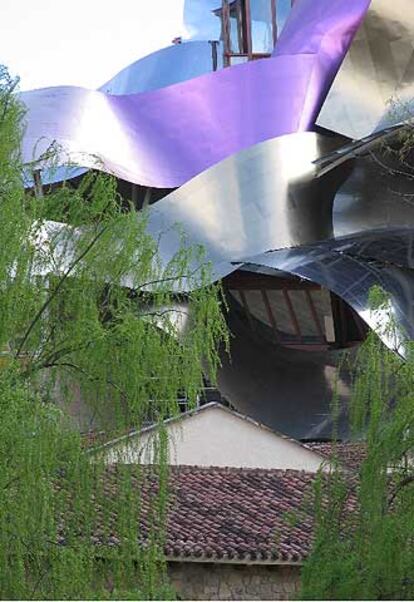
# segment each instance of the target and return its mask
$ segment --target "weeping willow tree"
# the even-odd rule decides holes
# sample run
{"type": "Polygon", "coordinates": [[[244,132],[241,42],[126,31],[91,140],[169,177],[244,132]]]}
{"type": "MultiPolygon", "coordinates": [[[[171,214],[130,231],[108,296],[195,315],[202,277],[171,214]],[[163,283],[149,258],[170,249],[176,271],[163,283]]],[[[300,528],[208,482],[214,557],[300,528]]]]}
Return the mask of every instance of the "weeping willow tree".
{"type": "Polygon", "coordinates": [[[167,444],[161,421],[178,412],[177,395],[184,395],[193,403],[202,387],[202,364],[213,381],[219,361],[218,346],[227,342],[220,286],[207,286],[209,267],[203,263],[201,250],[183,247],[166,266],[159,261],[157,243],[147,234],[145,214],[137,214],[118,197],[114,178],[90,171],[76,188],[67,183],[43,191],[24,190],[20,149],[25,114],[15,95],[15,83],[4,68],[0,72],[0,437],[0,598],[5,599],[59,599],[129,597],[136,599],[171,598],[163,552],[168,491],[167,444]],[[152,467],[108,466],[97,456],[91,461],[72,416],[74,407],[81,405],[95,425],[113,435],[139,428],[148,419],[159,424],[152,467]],[[190,292],[183,298],[174,293],[185,281],[190,292]]]}
{"type": "MultiPolygon", "coordinates": [[[[414,360],[412,343],[405,343],[405,358],[386,349],[377,336],[372,331],[360,349],[354,370],[355,374],[350,410],[352,427],[355,437],[362,438],[366,447],[366,457],[357,475],[346,472],[335,457],[330,474],[321,474],[316,483],[316,530],[313,550],[304,568],[301,599],[414,599],[414,360]]],[[[399,335],[387,297],[379,287],[371,291],[372,312],[385,326],[383,335],[396,342],[399,335]]]]}

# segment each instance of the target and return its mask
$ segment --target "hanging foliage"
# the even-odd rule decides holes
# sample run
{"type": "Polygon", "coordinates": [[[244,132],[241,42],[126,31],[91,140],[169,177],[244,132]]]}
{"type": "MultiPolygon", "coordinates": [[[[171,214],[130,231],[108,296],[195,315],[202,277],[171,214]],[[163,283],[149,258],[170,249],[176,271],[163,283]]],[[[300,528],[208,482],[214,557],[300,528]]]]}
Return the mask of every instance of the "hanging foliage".
{"type": "Polygon", "coordinates": [[[91,171],[78,183],[25,190],[19,152],[25,115],[15,95],[15,83],[3,67],[0,72],[0,291],[0,489],[3,493],[0,508],[0,597],[4,599],[171,598],[163,552],[168,480],[168,445],[162,421],[178,412],[178,393],[194,404],[203,384],[202,364],[213,382],[219,362],[218,346],[228,344],[220,285],[207,286],[209,266],[202,261],[202,250],[183,246],[166,267],[159,261],[157,243],[146,232],[146,212],[138,213],[117,194],[116,181],[110,176],[91,171]],[[153,467],[106,466],[104,455],[87,455],[80,429],[99,428],[109,437],[140,428],[148,420],[159,424],[153,467]],[[179,296],[175,293],[185,281],[192,292],[179,296]],[[142,505],[142,491],[150,492],[142,505]]]}
{"type": "MultiPolygon", "coordinates": [[[[414,464],[413,460],[414,442],[414,360],[412,343],[406,342],[403,358],[387,349],[372,331],[359,351],[356,363],[350,411],[353,434],[366,448],[366,456],[357,475],[352,475],[334,458],[330,472],[320,475],[317,481],[315,541],[313,551],[304,567],[301,597],[305,599],[414,599],[414,464]]],[[[371,311],[384,326],[383,334],[390,340],[398,340],[392,308],[386,295],[378,286],[371,291],[371,311]]]]}

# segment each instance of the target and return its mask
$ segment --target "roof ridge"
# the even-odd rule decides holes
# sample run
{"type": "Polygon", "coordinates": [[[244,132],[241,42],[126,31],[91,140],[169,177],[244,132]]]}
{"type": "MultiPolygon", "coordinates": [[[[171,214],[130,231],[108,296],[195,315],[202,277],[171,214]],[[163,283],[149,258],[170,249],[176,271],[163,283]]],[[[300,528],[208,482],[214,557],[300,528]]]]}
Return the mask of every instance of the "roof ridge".
{"type": "MultiPolygon", "coordinates": [[[[174,423],[191,418],[201,413],[214,408],[218,409],[247,422],[252,425],[270,433],[275,436],[283,440],[291,443],[323,458],[328,459],[326,455],[316,450],[309,447],[301,441],[272,428],[250,416],[242,413],[235,409],[226,406],[219,401],[212,401],[163,420],[163,424],[167,426],[174,423]]],[[[109,440],[88,451],[99,451],[130,439],[138,435],[155,431],[159,425],[156,423],[137,430],[131,430],[119,436],[109,440]]]]}
{"type": "MultiPolygon", "coordinates": [[[[201,465],[190,465],[180,464],[178,465],[170,465],[168,470],[176,472],[190,472],[194,471],[207,472],[221,472],[225,473],[230,472],[240,472],[273,473],[278,473],[289,474],[293,473],[297,474],[301,474],[315,475],[315,472],[303,469],[287,468],[273,468],[251,467],[227,466],[217,466],[213,465],[209,466],[201,465]]],[[[145,465],[145,467],[149,467],[153,465],[145,465]]]]}

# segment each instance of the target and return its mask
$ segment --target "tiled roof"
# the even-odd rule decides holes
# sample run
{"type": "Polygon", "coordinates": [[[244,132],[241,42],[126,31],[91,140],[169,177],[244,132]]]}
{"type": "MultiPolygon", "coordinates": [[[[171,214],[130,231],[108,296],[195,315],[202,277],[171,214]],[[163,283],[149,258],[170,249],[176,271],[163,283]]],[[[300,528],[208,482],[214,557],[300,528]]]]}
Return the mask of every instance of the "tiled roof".
{"type": "Polygon", "coordinates": [[[312,484],[315,475],[298,471],[227,468],[176,467],[172,471],[173,487],[168,519],[166,553],[168,557],[192,557],[200,559],[246,561],[260,561],[300,563],[307,554],[311,542],[312,526],[312,484]]]}
{"type": "Polygon", "coordinates": [[[366,456],[366,446],[364,442],[335,442],[327,441],[325,442],[306,442],[306,446],[315,452],[323,455],[329,458],[336,454],[339,461],[345,466],[354,469],[359,469],[366,456]]]}
{"type": "MultiPolygon", "coordinates": [[[[301,563],[309,552],[312,536],[313,488],[314,474],[293,470],[288,470],[179,466],[170,469],[170,487],[165,552],[168,559],[173,560],[207,561],[211,562],[301,563]]],[[[156,477],[151,474],[151,467],[141,468],[135,466],[113,465],[104,470],[102,483],[104,496],[100,502],[96,498],[92,530],[87,529],[91,534],[93,544],[117,545],[119,538],[115,500],[120,491],[118,484],[125,471],[132,472],[133,492],[141,492],[140,507],[142,512],[137,512],[137,531],[143,544],[148,533],[151,501],[157,488],[156,477]]],[[[60,543],[65,544],[65,523],[70,522],[70,513],[66,511],[62,521],[60,543]]],[[[80,530],[87,528],[77,524],[80,530]]]]}
{"type": "Polygon", "coordinates": [[[84,449],[92,449],[106,444],[122,436],[127,436],[132,433],[136,432],[132,429],[124,429],[109,430],[105,431],[96,431],[92,430],[80,433],[81,439],[81,444],[84,449]]]}

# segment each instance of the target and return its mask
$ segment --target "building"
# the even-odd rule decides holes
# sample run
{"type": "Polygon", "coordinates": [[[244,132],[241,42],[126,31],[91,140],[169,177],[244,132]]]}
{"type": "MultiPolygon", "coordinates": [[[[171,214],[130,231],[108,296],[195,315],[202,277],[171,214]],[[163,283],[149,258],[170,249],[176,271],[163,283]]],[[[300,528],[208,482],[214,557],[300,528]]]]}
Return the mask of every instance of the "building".
{"type": "Polygon", "coordinates": [[[27,110],[23,153],[34,170],[28,181],[39,192],[44,182],[58,186],[64,177],[81,178],[87,169],[96,167],[117,175],[120,194],[139,211],[149,205],[149,232],[159,239],[160,260],[167,264],[178,248],[173,226],[179,221],[191,244],[202,244],[213,267],[212,280],[222,278],[230,309],[227,322],[233,334],[230,363],[224,352],[218,382],[221,393],[241,412],[296,438],[325,438],[331,436],[330,402],[336,387],[340,408],[339,435],[346,438],[350,380],[342,359],[364,339],[369,328],[376,330],[386,344],[404,354],[404,340],[414,335],[410,295],[413,285],[411,253],[412,209],[399,194],[391,196],[393,165],[384,171],[369,153],[385,140],[394,142],[404,124],[389,109],[389,100],[399,96],[409,99],[414,85],[409,75],[402,85],[400,79],[412,57],[410,28],[414,18],[409,0],[396,0],[390,15],[388,0],[316,0],[301,0],[292,4],[286,0],[186,0],[182,32],[176,32],[181,41],[132,64],[101,87],[100,92],[62,89],[38,90],[21,94],[27,110]],[[386,337],[386,316],[377,323],[369,308],[369,290],[377,283],[387,292],[402,334],[394,343],[386,337]],[[44,152],[52,143],[62,148],[62,167],[51,172],[44,160],[44,152]],[[389,23],[398,23],[402,52],[394,58],[394,30],[389,23]],[[360,48],[369,58],[369,74],[359,54],[360,48]],[[359,91],[368,86],[370,102],[364,102],[359,91]],[[78,166],[67,172],[67,159],[78,166]],[[76,127],[81,115],[83,128],[76,127]]]}
{"type": "MultiPolygon", "coordinates": [[[[329,456],[275,431],[242,414],[219,403],[211,402],[165,421],[164,426],[169,440],[169,463],[174,466],[184,466],[290,470],[296,470],[316,473],[329,456]]],[[[158,425],[145,427],[140,433],[132,432],[104,444],[95,451],[103,454],[108,464],[153,464],[152,446],[157,434],[158,425]]]]}
{"type": "MultiPolygon", "coordinates": [[[[170,578],[181,599],[202,600],[210,599],[231,600],[292,599],[297,593],[300,582],[300,569],[312,543],[312,484],[315,474],[292,470],[182,466],[174,466],[171,470],[165,552],[170,578]]],[[[117,465],[112,465],[105,474],[105,490],[108,498],[116,494],[117,465]]],[[[151,497],[151,477],[131,482],[141,484],[142,507],[149,508],[151,497]]],[[[140,516],[140,532],[144,537],[148,528],[146,510],[140,516]]],[[[116,545],[116,534],[108,542],[97,535],[94,542],[116,545]]],[[[116,533],[116,527],[111,527],[111,532],[116,533]]]]}
{"type": "MultiPolygon", "coordinates": [[[[329,460],[335,452],[351,476],[363,458],[364,448],[360,443],[338,443],[336,449],[328,442],[314,442],[302,443],[274,431],[252,419],[222,405],[213,402],[182,414],[164,423],[170,446],[170,476],[165,551],[170,578],[181,599],[238,599],[243,600],[264,599],[287,600],[296,596],[300,585],[300,570],[312,544],[314,480],[319,469],[329,468],[329,460]]],[[[106,495],[115,495],[118,467],[127,463],[134,472],[134,465],[144,467],[144,480],[133,479],[133,483],[142,487],[142,507],[149,508],[152,492],[151,462],[152,450],[151,441],[158,429],[152,425],[138,433],[132,432],[110,441],[94,440],[90,452],[93,458],[96,454],[110,465],[104,475],[106,495]]],[[[146,511],[139,518],[141,533],[147,533],[146,511]]]]}
{"type": "MultiPolygon", "coordinates": [[[[413,208],[403,196],[410,190],[399,177],[400,191],[392,193],[398,158],[387,163],[383,142],[397,144],[408,123],[389,108],[394,97],[410,104],[414,94],[412,37],[414,29],[413,0],[296,0],[292,10],[276,0],[186,0],[182,41],[130,66],[97,91],[61,88],[32,91],[21,96],[28,109],[23,153],[33,169],[28,184],[40,195],[44,183],[58,186],[67,175],[64,159],[52,174],[43,160],[44,152],[55,142],[77,166],[69,175],[81,179],[86,170],[98,168],[117,176],[119,192],[137,213],[148,208],[148,231],[158,242],[161,265],[167,265],[182,244],[175,227],[178,221],[190,245],[202,245],[212,268],[211,281],[222,281],[229,309],[227,321],[232,334],[230,359],[223,349],[217,388],[238,412],[211,405],[169,421],[173,485],[166,552],[173,581],[185,588],[185,597],[291,597],[296,589],[299,571],[312,540],[311,511],[305,504],[319,465],[330,465],[320,442],[307,446],[293,440],[325,439],[333,433],[330,406],[333,395],[338,399],[338,434],[345,439],[349,431],[347,411],[352,382],[342,359],[352,355],[371,328],[387,346],[404,357],[407,341],[414,338],[413,208]],[[376,314],[371,311],[369,297],[373,286],[381,286],[388,296],[388,307],[376,314]],[[394,319],[399,328],[391,339],[386,328],[394,319]]],[[[151,437],[155,429],[149,426],[141,435],[128,434],[94,451],[107,457],[109,486],[120,462],[151,464],[151,437]]],[[[178,291],[182,305],[187,308],[185,285],[178,291]]]]}

